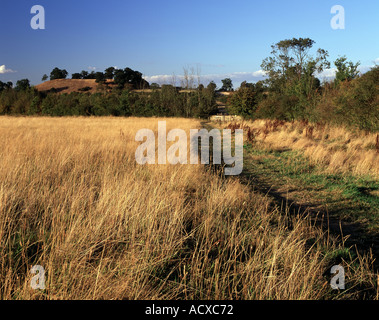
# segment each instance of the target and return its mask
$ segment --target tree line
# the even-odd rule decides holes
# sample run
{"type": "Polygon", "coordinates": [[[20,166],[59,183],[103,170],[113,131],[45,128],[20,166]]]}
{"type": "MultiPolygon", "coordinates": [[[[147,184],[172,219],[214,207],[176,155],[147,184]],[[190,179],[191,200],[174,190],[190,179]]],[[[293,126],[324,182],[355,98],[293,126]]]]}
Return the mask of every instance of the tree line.
{"type": "MultiPolygon", "coordinates": [[[[379,131],[379,66],[372,67],[370,71],[360,76],[358,69],[360,64],[349,61],[345,55],[333,62],[337,72],[333,81],[321,83],[317,76],[331,67],[328,51],[322,49],[312,50],[316,41],[308,38],[295,38],[280,41],[272,46],[271,55],[263,60],[261,67],[267,73],[267,79],[254,83],[243,82],[238,90],[234,91],[231,78],[222,80],[222,91],[233,91],[227,102],[231,114],[240,115],[246,119],[254,119],[305,120],[316,123],[331,123],[369,131],[379,131]]],[[[170,85],[149,84],[140,73],[129,68],[121,69],[110,67],[103,72],[83,72],[71,74],[73,79],[95,79],[102,90],[94,94],[84,93],[59,94],[39,92],[31,87],[28,79],[18,80],[14,88],[11,82],[4,83],[0,81],[0,114],[18,114],[59,116],[70,115],[158,116],[197,117],[205,118],[217,112],[216,93],[216,85],[212,81],[206,88],[201,84],[184,92],[180,92],[180,88],[170,85]],[[111,90],[106,86],[109,79],[116,85],[111,90]],[[151,92],[136,92],[132,90],[151,88],[151,92]]],[[[68,72],[64,69],[54,68],[50,74],[50,80],[67,78],[68,72]]],[[[44,75],[43,79],[47,80],[48,76],[44,75]]]]}
{"type": "Polygon", "coordinates": [[[180,92],[179,88],[169,85],[164,85],[159,89],[152,89],[151,92],[136,92],[127,88],[121,89],[115,86],[111,91],[105,90],[92,94],[84,92],[76,92],[60,94],[52,92],[41,92],[32,87],[26,87],[21,90],[8,87],[0,91],[0,114],[5,115],[31,115],[54,116],[130,116],[150,117],[152,116],[167,117],[183,117],[206,118],[210,115],[217,113],[216,92],[216,86],[212,81],[207,87],[201,86],[195,90],[184,92],[180,92]]]}
{"type": "Polygon", "coordinates": [[[229,98],[230,112],[251,119],[265,118],[291,121],[296,120],[305,120],[316,123],[331,123],[369,131],[379,131],[379,66],[374,66],[367,73],[360,75],[358,69],[360,63],[349,62],[346,56],[339,57],[334,63],[336,71],[335,80],[321,83],[317,76],[325,70],[330,68],[331,64],[328,60],[329,53],[323,49],[318,49],[311,55],[311,50],[315,42],[308,38],[294,38],[281,41],[272,46],[271,56],[263,60],[261,67],[267,74],[266,80],[251,84],[244,82],[241,87],[229,98]]]}
{"type": "MultiPolygon", "coordinates": [[[[79,73],[72,73],[72,79],[94,79],[97,83],[104,84],[107,80],[111,80],[117,85],[119,89],[123,89],[127,84],[130,88],[137,89],[144,89],[149,88],[149,83],[143,79],[141,72],[133,70],[130,68],[120,69],[113,67],[109,67],[103,72],[98,72],[92,71],[90,72],[83,70],[79,73]]],[[[50,75],[50,80],[62,79],[66,79],[68,75],[67,70],[56,67],[51,71],[50,75]]],[[[42,81],[47,81],[49,78],[46,74],[42,76],[42,81]]]]}

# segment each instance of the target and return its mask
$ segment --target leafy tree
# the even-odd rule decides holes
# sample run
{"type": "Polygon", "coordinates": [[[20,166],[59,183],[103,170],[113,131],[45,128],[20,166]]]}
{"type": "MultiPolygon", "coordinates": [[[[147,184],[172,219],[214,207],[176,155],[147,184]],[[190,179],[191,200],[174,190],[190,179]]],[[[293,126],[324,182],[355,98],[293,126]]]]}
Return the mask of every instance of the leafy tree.
{"type": "Polygon", "coordinates": [[[1,81],[0,82],[0,92],[4,90],[11,89],[13,87],[13,83],[9,81],[10,82],[5,83],[1,81]]]}
{"type": "Polygon", "coordinates": [[[15,90],[18,91],[24,91],[30,88],[30,81],[27,79],[20,79],[22,80],[18,80],[16,84],[15,90]]]}
{"type": "Polygon", "coordinates": [[[68,72],[64,69],[60,69],[56,67],[57,68],[54,68],[50,74],[50,80],[61,79],[66,79],[68,72]]]}
{"type": "Polygon", "coordinates": [[[223,85],[222,86],[221,91],[233,91],[233,87],[232,80],[229,78],[225,78],[227,79],[223,79],[222,82],[223,85]]]}
{"type": "Polygon", "coordinates": [[[217,86],[214,81],[212,81],[208,84],[207,89],[208,89],[212,91],[215,91],[217,88],[217,86]]]}
{"type": "Polygon", "coordinates": [[[5,85],[6,85],[4,82],[0,81],[0,92],[4,90],[5,89],[5,85]]]}
{"type": "Polygon", "coordinates": [[[95,76],[97,84],[98,83],[104,83],[106,79],[105,74],[101,72],[96,72],[95,76]]]}
{"type": "Polygon", "coordinates": [[[82,75],[79,73],[73,73],[72,75],[72,79],[82,79],[82,75]]]}
{"type": "Polygon", "coordinates": [[[242,88],[246,88],[244,87],[249,88],[254,88],[254,84],[252,83],[247,83],[247,81],[243,81],[240,86],[242,88]]]}
{"type": "Polygon", "coordinates": [[[338,118],[343,120],[342,122],[352,127],[358,128],[362,130],[379,132],[379,66],[376,66],[360,77],[351,81],[341,82],[338,87],[335,112],[338,118]]]}
{"type": "Polygon", "coordinates": [[[212,114],[214,114],[217,112],[218,108],[216,101],[216,90],[217,86],[214,82],[210,82],[207,87],[201,89],[202,83],[200,86],[199,84],[199,89],[198,91],[200,95],[199,108],[199,112],[195,115],[204,118],[205,118],[212,114]]]}
{"type": "Polygon", "coordinates": [[[289,110],[282,110],[281,114],[286,114],[286,118],[290,120],[307,118],[312,112],[320,85],[320,81],[316,78],[316,74],[322,72],[325,68],[329,68],[330,64],[327,59],[329,53],[325,50],[319,48],[314,56],[310,52],[315,42],[312,39],[306,38],[293,39],[283,40],[272,46],[271,56],[263,60],[261,67],[267,73],[269,77],[266,82],[269,86],[270,91],[278,94],[274,95],[279,99],[278,103],[289,110]]]}
{"type": "Polygon", "coordinates": [[[128,85],[132,88],[137,89],[148,88],[149,86],[148,82],[142,78],[142,73],[133,70],[129,68],[124,68],[126,69],[117,69],[115,72],[114,77],[114,81],[118,86],[118,88],[123,89],[127,85],[128,85]]]}
{"type": "Polygon", "coordinates": [[[114,73],[114,81],[117,85],[119,89],[123,89],[125,85],[127,82],[127,78],[124,72],[124,70],[120,69],[116,69],[114,73]]]}
{"type": "Polygon", "coordinates": [[[87,71],[83,70],[82,70],[80,74],[81,75],[81,79],[88,79],[89,73],[87,71]]]}
{"type": "Polygon", "coordinates": [[[43,82],[47,80],[48,80],[48,75],[46,74],[44,74],[42,78],[42,80],[43,82]]]}
{"type": "Polygon", "coordinates": [[[151,89],[159,89],[160,87],[160,85],[156,83],[152,83],[150,86],[151,89]]]}
{"type": "Polygon", "coordinates": [[[230,111],[234,114],[239,115],[245,118],[254,118],[254,115],[258,107],[258,103],[263,99],[264,88],[261,82],[255,84],[249,84],[243,83],[239,89],[230,97],[230,111]]]}
{"type": "Polygon", "coordinates": [[[288,81],[295,81],[299,82],[302,80],[308,81],[303,76],[313,76],[316,72],[321,73],[325,68],[329,68],[331,64],[327,61],[328,51],[318,48],[316,57],[311,56],[309,53],[315,42],[314,40],[307,38],[292,39],[283,40],[272,46],[271,56],[263,60],[261,67],[264,71],[268,73],[269,78],[268,81],[271,87],[277,90],[285,90],[288,81]]]}
{"type": "Polygon", "coordinates": [[[108,67],[110,68],[105,69],[105,78],[108,79],[112,80],[114,78],[115,70],[117,70],[113,67],[108,67]]]}
{"type": "Polygon", "coordinates": [[[92,72],[88,74],[86,78],[87,79],[96,79],[96,75],[95,71],[90,71],[92,72]]]}
{"type": "Polygon", "coordinates": [[[344,80],[350,81],[353,79],[357,78],[359,74],[358,68],[360,64],[360,61],[355,64],[351,61],[347,61],[347,56],[342,56],[344,57],[339,57],[334,63],[337,68],[336,76],[335,80],[335,84],[339,84],[342,81],[346,81],[344,80]]]}

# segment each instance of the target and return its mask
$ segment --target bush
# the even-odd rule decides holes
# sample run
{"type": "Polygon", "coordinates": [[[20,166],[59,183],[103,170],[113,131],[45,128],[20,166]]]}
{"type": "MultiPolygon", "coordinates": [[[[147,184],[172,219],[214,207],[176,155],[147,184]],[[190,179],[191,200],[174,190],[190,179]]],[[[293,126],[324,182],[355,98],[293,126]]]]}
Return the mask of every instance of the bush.
{"type": "Polygon", "coordinates": [[[254,118],[257,107],[256,93],[253,88],[247,87],[242,87],[232,95],[229,101],[230,105],[230,110],[232,114],[239,115],[245,118],[250,118],[250,119],[254,118]]]}
{"type": "Polygon", "coordinates": [[[92,88],[88,86],[84,87],[79,89],[78,90],[82,92],[86,92],[92,90],[92,88]]]}
{"type": "Polygon", "coordinates": [[[79,92],[75,92],[68,94],[59,94],[57,90],[50,90],[50,92],[41,93],[34,89],[16,90],[12,89],[8,89],[0,91],[0,114],[19,114],[32,115],[37,114],[55,116],[74,116],[78,115],[89,116],[93,115],[98,116],[110,115],[117,116],[150,116],[173,117],[199,117],[206,118],[217,110],[214,87],[210,86],[204,89],[191,92],[180,93],[178,89],[172,86],[162,86],[161,90],[157,89],[150,93],[142,92],[137,92],[127,89],[115,89],[110,92],[104,91],[90,94],[91,87],[83,87],[79,92]]]}

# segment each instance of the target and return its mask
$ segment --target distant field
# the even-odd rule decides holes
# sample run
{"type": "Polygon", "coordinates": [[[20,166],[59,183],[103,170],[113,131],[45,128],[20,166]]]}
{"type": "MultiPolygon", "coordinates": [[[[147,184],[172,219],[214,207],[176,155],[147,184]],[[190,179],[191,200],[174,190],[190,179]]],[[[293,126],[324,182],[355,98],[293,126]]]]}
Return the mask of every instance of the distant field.
{"type": "MultiPolygon", "coordinates": [[[[104,88],[99,87],[99,83],[97,83],[95,79],[57,79],[44,82],[35,86],[38,91],[47,91],[54,90],[60,93],[83,92],[83,88],[87,90],[84,92],[95,93],[98,91],[104,90],[104,88]]],[[[137,90],[132,90],[139,93],[151,93],[154,89],[141,89],[137,90]]],[[[111,80],[107,80],[106,83],[109,89],[116,87],[115,83],[111,80]]],[[[183,93],[195,92],[195,89],[190,89],[186,90],[184,89],[179,91],[183,93]]],[[[221,95],[228,95],[233,94],[230,92],[220,92],[221,95]]]]}
{"type": "MultiPolygon", "coordinates": [[[[47,81],[35,86],[38,91],[49,91],[55,89],[58,93],[62,93],[81,92],[79,91],[85,88],[89,90],[85,91],[87,92],[95,93],[98,89],[98,84],[95,79],[57,79],[55,80],[47,81]]],[[[113,82],[108,84],[112,87],[114,86],[113,82]]]]}
{"type": "Polygon", "coordinates": [[[168,129],[179,128],[188,131],[203,126],[199,121],[190,119],[124,118],[101,117],[92,118],[0,117],[0,298],[5,299],[342,299],[378,298],[377,276],[370,271],[370,258],[360,256],[348,257],[351,251],[303,216],[291,216],[285,207],[276,206],[265,194],[253,189],[236,178],[225,178],[210,168],[199,165],[137,165],[134,156],[138,143],[134,141],[136,132],[143,128],[152,128],[156,133],[158,120],[166,120],[168,129]],[[330,267],[345,260],[347,290],[343,292],[332,291],[330,287],[330,267]],[[30,287],[32,265],[42,265],[46,271],[46,290],[36,291],[30,287]]]}

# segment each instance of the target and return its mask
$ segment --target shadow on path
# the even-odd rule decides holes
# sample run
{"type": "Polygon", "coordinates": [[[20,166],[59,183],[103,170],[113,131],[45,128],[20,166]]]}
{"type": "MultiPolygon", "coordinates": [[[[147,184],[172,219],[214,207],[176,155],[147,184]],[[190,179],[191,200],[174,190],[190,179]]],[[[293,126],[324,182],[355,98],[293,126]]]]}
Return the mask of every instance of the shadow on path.
{"type": "Polygon", "coordinates": [[[250,186],[252,190],[266,195],[273,200],[274,204],[283,210],[288,210],[291,214],[303,216],[309,216],[316,225],[327,231],[332,235],[341,239],[346,239],[344,243],[346,247],[356,247],[360,254],[369,254],[371,250],[374,260],[374,267],[375,271],[379,271],[379,262],[377,258],[379,255],[379,239],[377,235],[369,233],[363,224],[345,221],[338,218],[338,212],[343,209],[329,210],[326,207],[310,203],[302,204],[296,199],[291,199],[288,194],[296,190],[292,188],[284,191],[280,191],[274,186],[268,184],[260,177],[246,170],[241,174],[240,179],[241,183],[250,186]]]}
{"type": "MultiPolygon", "coordinates": [[[[345,247],[355,247],[360,254],[368,254],[372,253],[373,258],[375,259],[373,265],[375,272],[379,272],[379,262],[377,258],[379,255],[379,238],[377,234],[371,234],[364,225],[356,222],[345,221],[338,218],[338,214],[342,209],[328,210],[327,206],[313,203],[300,203],[299,199],[291,199],[288,194],[299,190],[293,188],[279,191],[277,187],[269,184],[265,181],[263,177],[257,175],[245,169],[239,177],[241,183],[247,185],[252,188],[252,191],[267,195],[273,202],[272,206],[280,209],[284,213],[287,209],[291,215],[307,216],[318,226],[329,232],[329,234],[344,242],[345,247]]],[[[203,128],[210,130],[214,128],[208,122],[201,122],[203,128]]],[[[211,163],[211,168],[213,168],[215,173],[220,173],[220,166],[213,166],[211,163]]],[[[210,145],[210,151],[212,146],[210,145]]]]}

